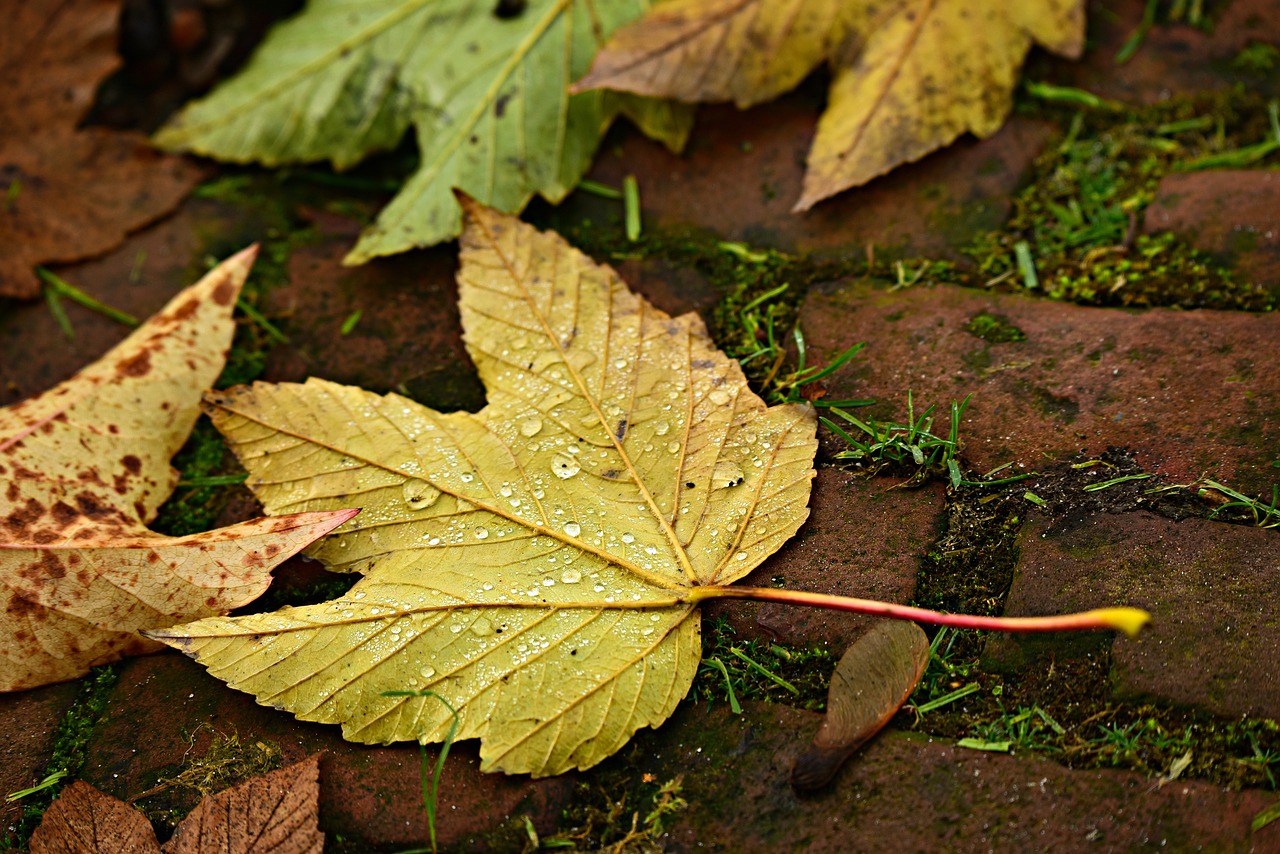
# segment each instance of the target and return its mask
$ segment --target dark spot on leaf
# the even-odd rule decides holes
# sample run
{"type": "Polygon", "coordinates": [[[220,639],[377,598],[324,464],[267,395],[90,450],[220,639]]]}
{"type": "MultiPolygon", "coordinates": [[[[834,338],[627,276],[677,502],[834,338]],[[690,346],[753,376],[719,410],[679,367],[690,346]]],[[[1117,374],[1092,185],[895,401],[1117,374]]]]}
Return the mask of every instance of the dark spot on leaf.
{"type": "Polygon", "coordinates": [[[500,118],[505,114],[506,107],[512,96],[512,93],[504,93],[495,100],[494,109],[494,113],[496,117],[500,118]]]}
{"type": "Polygon", "coordinates": [[[121,463],[130,473],[135,475],[139,473],[141,469],[141,461],[136,455],[130,454],[122,458],[121,463]]]}
{"type": "Polygon", "coordinates": [[[493,10],[494,17],[504,20],[512,19],[518,17],[523,14],[527,7],[527,0],[498,0],[493,10]]]}
{"type": "Polygon", "coordinates": [[[194,298],[190,298],[175,310],[173,317],[177,320],[185,320],[191,316],[199,307],[199,301],[194,298]]]}
{"type": "Polygon", "coordinates": [[[689,481],[685,482],[684,486],[689,489],[697,488],[695,482],[689,481]]]}
{"type": "Polygon", "coordinates": [[[54,553],[50,551],[44,551],[41,557],[40,566],[43,571],[44,575],[48,578],[60,579],[66,575],[66,568],[54,553]]]}
{"type": "Polygon", "coordinates": [[[63,528],[68,525],[79,516],[78,512],[72,507],[59,499],[51,508],[51,514],[56,523],[63,528]]]}
{"type": "Polygon", "coordinates": [[[5,518],[7,526],[17,532],[21,532],[33,526],[44,514],[45,509],[41,503],[33,498],[29,498],[22,507],[13,509],[5,518]]]}
{"type": "Polygon", "coordinates": [[[690,366],[697,370],[707,370],[714,367],[714,361],[707,359],[699,359],[691,361],[690,366]]]}
{"type": "Polygon", "coordinates": [[[112,508],[100,502],[96,496],[88,492],[83,492],[78,494],[75,498],[76,505],[82,515],[92,517],[100,517],[109,514],[112,508]]]}
{"type": "Polygon", "coordinates": [[[150,362],[151,358],[149,350],[142,350],[141,352],[121,363],[119,367],[119,373],[124,376],[137,377],[145,376],[150,371],[151,366],[150,362]]]}
{"type": "Polygon", "coordinates": [[[160,561],[160,555],[154,550],[150,550],[147,555],[146,559],[148,563],[155,563],[160,561]]]}
{"type": "Polygon", "coordinates": [[[615,469],[609,469],[602,473],[601,477],[612,480],[617,478],[620,474],[619,470],[615,469]]]}
{"type": "Polygon", "coordinates": [[[625,417],[618,422],[615,431],[615,437],[619,442],[623,441],[627,431],[628,425],[628,420],[625,417]]]}
{"type": "Polygon", "coordinates": [[[228,305],[234,298],[235,292],[235,288],[230,280],[225,280],[217,286],[212,295],[214,302],[222,306],[228,305]]]}

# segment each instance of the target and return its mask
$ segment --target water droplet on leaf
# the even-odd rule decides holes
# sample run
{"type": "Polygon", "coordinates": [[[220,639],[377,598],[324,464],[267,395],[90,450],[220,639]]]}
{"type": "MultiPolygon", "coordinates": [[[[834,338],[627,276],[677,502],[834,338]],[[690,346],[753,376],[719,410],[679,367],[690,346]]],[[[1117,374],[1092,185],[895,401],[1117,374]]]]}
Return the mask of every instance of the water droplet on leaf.
{"type": "Polygon", "coordinates": [[[441,494],[440,490],[427,481],[416,479],[410,479],[405,482],[402,489],[403,498],[410,508],[417,510],[425,509],[433,505],[438,499],[441,494]]]}
{"type": "Polygon", "coordinates": [[[552,471],[558,478],[565,479],[571,478],[581,471],[581,467],[574,457],[562,451],[554,456],[551,462],[552,471]]]}

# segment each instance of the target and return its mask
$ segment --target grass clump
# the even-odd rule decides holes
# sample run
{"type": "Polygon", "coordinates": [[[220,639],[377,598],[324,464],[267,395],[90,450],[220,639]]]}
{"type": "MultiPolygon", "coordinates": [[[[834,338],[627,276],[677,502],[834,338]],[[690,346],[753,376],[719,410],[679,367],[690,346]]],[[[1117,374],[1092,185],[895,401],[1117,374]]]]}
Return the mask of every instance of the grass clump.
{"type": "Polygon", "coordinates": [[[1172,234],[1142,234],[1141,215],[1154,198],[1160,179],[1171,172],[1263,163],[1280,151],[1280,122],[1273,119],[1277,105],[1238,89],[1212,95],[1178,99],[1139,109],[1098,99],[1083,91],[1032,85],[1033,100],[1022,106],[1058,119],[1066,129],[1063,139],[1035,162],[1033,180],[1014,197],[1013,211],[1004,229],[979,236],[965,251],[977,262],[977,279],[991,286],[1007,282],[1039,291],[1052,298],[1095,305],[1204,307],[1271,310],[1278,295],[1259,285],[1243,282],[1172,234]]]}
{"type": "Polygon", "coordinates": [[[86,760],[88,741],[105,715],[109,698],[118,678],[117,666],[109,665],[96,668],[81,680],[79,693],[75,702],[64,715],[54,733],[52,751],[44,772],[44,781],[29,794],[16,799],[22,804],[22,815],[16,825],[8,829],[0,840],[0,850],[22,850],[31,834],[39,824],[46,809],[56,798],[64,785],[77,778],[86,760]]]}

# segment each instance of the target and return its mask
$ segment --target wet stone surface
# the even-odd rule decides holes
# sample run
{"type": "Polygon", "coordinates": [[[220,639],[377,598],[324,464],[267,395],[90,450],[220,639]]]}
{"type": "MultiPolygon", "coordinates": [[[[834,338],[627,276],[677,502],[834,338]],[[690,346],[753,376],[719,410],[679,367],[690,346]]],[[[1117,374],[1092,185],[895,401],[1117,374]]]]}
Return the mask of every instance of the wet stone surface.
{"type": "Polygon", "coordinates": [[[864,282],[842,281],[811,293],[800,316],[810,347],[826,360],[856,342],[868,342],[863,355],[829,384],[832,397],[873,397],[885,404],[881,417],[906,410],[906,392],[911,389],[918,406],[944,406],[973,394],[962,423],[965,459],[979,474],[1011,462],[1024,469],[1080,450],[1097,455],[1112,445],[1130,448],[1141,466],[1177,482],[1191,482],[1206,471],[1253,494],[1268,489],[1277,476],[1271,464],[1280,441],[1280,378],[1261,367],[1280,350],[1280,315],[1152,309],[1142,312],[1074,306],[1024,296],[942,286],[893,291],[864,282]],[[966,328],[979,318],[989,318],[1025,340],[988,341],[966,328]]]}
{"type": "MultiPolygon", "coordinates": [[[[1154,623],[1137,639],[1115,638],[1112,652],[1115,697],[1127,700],[1154,700],[1204,709],[1226,717],[1280,717],[1280,686],[1273,677],[1274,663],[1280,659],[1280,617],[1270,603],[1280,581],[1280,538],[1272,531],[1195,519],[1174,522],[1143,511],[1137,513],[1092,515],[1051,526],[1040,520],[1030,522],[1021,534],[1021,557],[1006,604],[1007,616],[1024,616],[1080,610],[1126,601],[1150,611],[1154,623]]],[[[991,665],[1023,664],[1093,642],[1109,643],[1110,638],[1092,634],[1074,639],[1055,636],[1035,638],[994,637],[988,644],[984,659],[991,665]]]]}
{"type": "Polygon", "coordinates": [[[1242,277],[1274,287],[1280,284],[1280,172],[1253,172],[1240,170],[1167,175],[1160,183],[1154,200],[1145,213],[1144,226],[1148,232],[1172,231],[1236,270],[1242,277]]]}
{"type": "MultiPolygon", "coordinates": [[[[16,694],[0,694],[0,744],[0,791],[7,795],[37,783],[44,775],[48,757],[54,748],[55,730],[67,711],[76,701],[79,690],[77,682],[44,687],[16,694]]],[[[0,803],[0,828],[10,826],[22,816],[23,804],[19,801],[0,803]]]]}

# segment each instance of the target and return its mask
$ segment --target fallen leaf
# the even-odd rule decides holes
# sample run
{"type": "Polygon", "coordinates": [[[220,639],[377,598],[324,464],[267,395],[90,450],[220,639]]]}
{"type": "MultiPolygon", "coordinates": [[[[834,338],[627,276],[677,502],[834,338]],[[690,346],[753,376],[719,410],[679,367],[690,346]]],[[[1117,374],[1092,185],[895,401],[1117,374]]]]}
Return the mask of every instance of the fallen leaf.
{"type": "Polygon", "coordinates": [[[225,854],[249,854],[253,852],[276,854],[319,854],[323,849],[325,839],[318,826],[319,772],[319,753],[301,762],[245,781],[214,796],[207,796],[176,829],[173,838],[162,847],[165,854],[205,854],[210,851],[225,854]]]}
{"type": "Polygon", "coordinates": [[[733,101],[743,108],[788,91],[824,60],[833,70],[828,102],[809,155],[803,191],[794,209],[803,212],[822,199],[863,183],[948,144],[967,131],[984,138],[999,129],[1011,108],[1013,91],[1023,59],[1033,43],[1071,59],[1079,56],[1083,46],[1085,16],[1083,0],[1033,0],[1012,4],[997,0],[917,0],[889,3],[870,0],[670,0],[616,33],[597,56],[589,73],[572,88],[576,92],[604,88],[689,101],[733,101]]]}
{"type": "Polygon", "coordinates": [[[848,648],[833,673],[830,683],[826,714],[810,748],[795,761],[791,777],[793,787],[802,791],[811,791],[826,785],[848,758],[889,722],[916,687],[928,663],[930,651],[928,638],[916,623],[902,621],[881,621],[848,648]]]}
{"type": "Polygon", "coordinates": [[[97,852],[116,854],[159,854],[161,848],[156,839],[150,823],[140,811],[84,782],[76,781],[65,788],[44,813],[29,842],[30,854],[93,854],[97,852]]]}
{"type": "Polygon", "coordinates": [[[0,29],[0,175],[0,296],[27,298],[39,295],[41,286],[32,269],[39,264],[69,262],[100,255],[119,245],[127,234],[173,211],[199,179],[202,170],[187,160],[154,152],[143,135],[100,128],[76,128],[90,107],[98,84],[121,64],[115,50],[120,0],[25,0],[7,7],[5,26],[0,29]]]}
{"type": "Polygon", "coordinates": [[[36,397],[0,411],[0,622],[0,690],[14,690],[74,678],[94,665],[161,648],[135,632],[226,611],[255,599],[270,583],[270,569],[349,518],[357,511],[317,513],[255,521],[177,539],[154,534],[145,528],[178,480],[168,460],[181,447],[198,416],[200,395],[220,374],[234,330],[232,308],[257,251],[251,248],[227,260],[185,291],[108,354],[66,382],[36,397]]]}
{"type": "Polygon", "coordinates": [[[143,813],[79,780],[66,788],[45,813],[30,841],[31,854],[159,854],[205,854],[212,851],[221,854],[320,854],[325,840],[318,827],[319,754],[291,766],[248,780],[217,794],[204,797],[192,813],[177,826],[173,838],[161,848],[143,813]]]}
{"type": "Polygon", "coordinates": [[[530,0],[519,14],[505,19],[494,15],[493,4],[466,0],[372,0],[354,5],[344,0],[314,0],[301,15],[275,28],[243,71],[206,98],[190,105],[154,137],[157,145],[236,162],[260,162],[266,165],[326,160],[343,170],[375,151],[393,149],[412,126],[421,153],[418,169],[345,259],[352,264],[453,238],[461,229],[461,213],[450,189],[458,186],[487,204],[518,213],[536,192],[556,203],[576,186],[609,124],[620,109],[673,147],[684,144],[693,112],[678,105],[650,106],[593,93],[569,97],[567,83],[582,74],[609,31],[643,13],[649,0],[530,0]]]}
{"type": "Polygon", "coordinates": [[[441,414],[395,394],[381,395],[312,378],[305,385],[260,383],[208,396],[209,412],[250,473],[249,484],[271,513],[362,504],[363,514],[310,551],[333,569],[366,573],[345,596],[327,603],[238,618],[213,618],[148,634],[192,655],[232,686],[307,720],[342,724],[345,738],[369,743],[443,740],[454,718],[441,697],[458,710],[457,738],[481,738],[482,769],[543,776],[592,766],[620,748],[638,728],[664,722],[688,691],[701,657],[698,590],[743,578],[788,539],[806,518],[815,449],[815,417],[808,406],[767,406],[749,389],[737,363],[716,350],[696,315],[671,318],[632,293],[610,268],[598,265],[562,240],[467,200],[459,277],[460,303],[467,347],[489,392],[481,412],[441,414]],[[387,697],[385,691],[429,691],[437,695],[387,697]]]}

